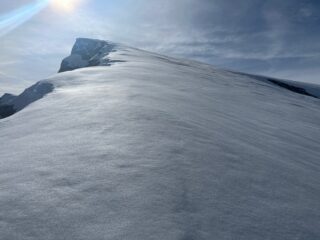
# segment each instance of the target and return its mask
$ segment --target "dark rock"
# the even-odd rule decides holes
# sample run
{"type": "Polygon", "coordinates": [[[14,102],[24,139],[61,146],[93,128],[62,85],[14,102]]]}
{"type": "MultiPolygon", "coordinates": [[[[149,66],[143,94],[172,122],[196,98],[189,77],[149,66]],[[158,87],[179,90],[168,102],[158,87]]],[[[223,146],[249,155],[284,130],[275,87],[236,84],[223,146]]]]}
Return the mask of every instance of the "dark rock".
{"type": "Polygon", "coordinates": [[[287,83],[273,79],[267,79],[268,81],[281,87],[293,92],[304,95],[316,98],[318,98],[318,97],[314,95],[309,93],[308,91],[303,88],[291,85],[287,83]]]}
{"type": "Polygon", "coordinates": [[[0,105],[10,104],[17,96],[13,95],[14,94],[5,93],[0,99],[0,105]]]}
{"type": "Polygon", "coordinates": [[[10,116],[16,113],[16,110],[15,110],[13,105],[0,105],[0,119],[2,119],[10,116]]]}
{"type": "Polygon", "coordinates": [[[47,94],[53,91],[54,87],[51,83],[45,81],[41,81],[23,91],[19,96],[17,96],[6,94],[1,98],[0,109],[0,118],[5,118],[10,116],[23,109],[27,106],[36,101],[42,98],[47,94]]]}
{"type": "Polygon", "coordinates": [[[73,70],[86,67],[97,66],[106,66],[110,65],[111,61],[108,57],[109,53],[113,52],[115,45],[109,42],[100,40],[89,39],[83,38],[79,38],[74,45],[70,55],[62,61],[61,66],[58,72],[64,72],[73,70]]]}

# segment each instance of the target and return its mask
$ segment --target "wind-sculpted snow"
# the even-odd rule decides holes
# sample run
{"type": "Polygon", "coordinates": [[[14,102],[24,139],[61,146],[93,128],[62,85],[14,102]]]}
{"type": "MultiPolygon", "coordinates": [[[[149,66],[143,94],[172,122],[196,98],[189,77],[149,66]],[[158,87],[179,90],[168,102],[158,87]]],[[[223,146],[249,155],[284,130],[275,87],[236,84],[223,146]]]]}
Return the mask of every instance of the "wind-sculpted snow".
{"type": "Polygon", "coordinates": [[[58,74],[44,81],[54,86],[54,91],[9,118],[0,121],[0,240],[99,240],[103,239],[118,240],[204,240],[265,240],[320,239],[320,201],[320,100],[292,92],[270,83],[258,80],[252,77],[214,69],[207,65],[186,61],[182,61],[128,48],[123,48],[109,54],[107,58],[125,61],[106,67],[91,67],[58,74]]]}

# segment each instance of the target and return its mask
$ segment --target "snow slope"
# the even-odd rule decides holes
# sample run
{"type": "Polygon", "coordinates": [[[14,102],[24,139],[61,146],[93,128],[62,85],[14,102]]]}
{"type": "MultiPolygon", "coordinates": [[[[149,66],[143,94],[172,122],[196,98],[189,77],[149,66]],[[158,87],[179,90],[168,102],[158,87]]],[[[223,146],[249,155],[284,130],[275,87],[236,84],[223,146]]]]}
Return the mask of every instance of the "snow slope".
{"type": "MultiPolygon", "coordinates": [[[[111,51],[102,52],[98,60],[108,58],[108,64],[96,62],[96,66],[60,73],[35,85],[50,84],[53,91],[14,115],[0,121],[0,240],[7,240],[83,240],[122,239],[139,240],[200,240],[204,239],[231,240],[265,240],[320,239],[320,99],[293,92],[274,84],[250,76],[216,69],[211,66],[194,62],[179,60],[119,45],[113,43],[111,51]]],[[[79,56],[66,63],[71,66],[83,58],[79,56]]],[[[92,42],[87,39],[80,44],[92,42]]],[[[87,62],[93,57],[90,53],[87,62]]]]}

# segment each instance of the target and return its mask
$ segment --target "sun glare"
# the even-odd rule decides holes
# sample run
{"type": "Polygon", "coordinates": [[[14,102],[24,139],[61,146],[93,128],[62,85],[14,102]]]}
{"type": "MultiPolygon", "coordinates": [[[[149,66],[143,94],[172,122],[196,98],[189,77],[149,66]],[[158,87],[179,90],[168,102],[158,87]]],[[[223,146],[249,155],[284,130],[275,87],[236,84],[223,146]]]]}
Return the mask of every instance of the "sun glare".
{"type": "Polygon", "coordinates": [[[82,0],[52,0],[51,3],[52,7],[57,10],[60,11],[68,12],[72,12],[78,6],[82,0]]]}

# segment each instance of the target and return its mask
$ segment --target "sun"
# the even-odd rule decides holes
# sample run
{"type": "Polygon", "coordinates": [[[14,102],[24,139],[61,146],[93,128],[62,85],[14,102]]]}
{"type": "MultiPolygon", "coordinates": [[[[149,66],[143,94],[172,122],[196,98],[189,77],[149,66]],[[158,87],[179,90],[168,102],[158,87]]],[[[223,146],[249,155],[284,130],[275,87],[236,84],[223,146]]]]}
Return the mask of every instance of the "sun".
{"type": "Polygon", "coordinates": [[[51,4],[53,8],[59,11],[69,12],[73,12],[71,11],[75,10],[82,0],[51,0],[51,4]]]}

